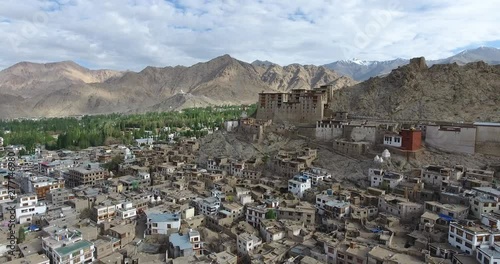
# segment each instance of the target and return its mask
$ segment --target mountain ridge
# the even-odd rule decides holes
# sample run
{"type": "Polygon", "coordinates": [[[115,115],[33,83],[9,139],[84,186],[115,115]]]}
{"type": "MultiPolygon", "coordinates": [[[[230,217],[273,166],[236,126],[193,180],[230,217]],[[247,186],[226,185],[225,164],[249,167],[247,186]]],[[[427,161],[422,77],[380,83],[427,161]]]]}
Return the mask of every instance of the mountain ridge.
{"type": "Polygon", "coordinates": [[[98,114],[118,112],[165,111],[181,109],[185,107],[224,104],[254,103],[260,91],[285,91],[296,88],[311,88],[328,83],[334,83],[339,89],[357,83],[321,66],[306,66],[296,65],[282,67],[278,65],[253,65],[233,58],[227,54],[205,62],[201,62],[190,66],[146,67],[139,72],[111,72],[100,70],[90,70],[73,62],[42,64],[19,63],[0,72],[0,94],[9,95],[11,99],[1,107],[10,110],[0,111],[0,118],[29,117],[45,116],[49,117],[88,114],[98,114]],[[22,111],[13,109],[22,102],[25,106],[22,111]]]}

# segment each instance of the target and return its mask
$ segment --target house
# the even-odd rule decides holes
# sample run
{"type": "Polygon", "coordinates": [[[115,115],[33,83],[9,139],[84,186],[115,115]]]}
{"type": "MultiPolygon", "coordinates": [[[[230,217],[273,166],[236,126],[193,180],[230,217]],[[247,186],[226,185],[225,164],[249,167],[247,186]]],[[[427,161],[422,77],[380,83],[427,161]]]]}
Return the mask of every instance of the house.
{"type": "Polygon", "coordinates": [[[86,166],[82,166],[69,169],[66,183],[67,183],[68,187],[76,187],[82,185],[88,185],[93,186],[98,184],[104,181],[109,175],[108,171],[103,169],[98,166],[100,165],[87,164],[86,166]]]}
{"type": "Polygon", "coordinates": [[[465,206],[461,205],[453,204],[443,204],[439,202],[433,201],[426,201],[424,206],[425,210],[439,215],[445,218],[454,219],[464,219],[468,216],[469,212],[469,208],[465,206]]]}
{"type": "Polygon", "coordinates": [[[326,170],[321,168],[316,167],[312,167],[303,172],[301,174],[310,178],[311,180],[311,185],[313,186],[317,186],[318,184],[326,179],[330,179],[332,177],[330,173],[326,170]]]}
{"type": "Polygon", "coordinates": [[[183,235],[178,233],[174,233],[169,236],[169,244],[168,249],[166,253],[166,258],[174,259],[180,257],[184,257],[197,255],[201,254],[203,242],[201,242],[201,237],[199,232],[195,230],[190,229],[188,233],[183,235]]]}
{"type": "Polygon", "coordinates": [[[176,213],[166,213],[146,212],[147,221],[146,224],[147,225],[146,230],[146,234],[150,235],[161,234],[166,235],[175,232],[179,231],[181,223],[181,215],[176,213]]]}
{"type": "Polygon", "coordinates": [[[36,193],[39,200],[44,200],[47,194],[52,190],[60,189],[64,189],[64,182],[65,182],[63,178],[56,179],[51,177],[41,176],[36,176],[31,174],[22,175],[20,182],[22,190],[26,193],[36,193]]]}
{"type": "Polygon", "coordinates": [[[373,248],[362,244],[358,244],[354,242],[348,244],[344,243],[339,245],[337,249],[337,263],[348,264],[367,264],[368,254],[371,250],[373,248]]]}
{"type": "Polygon", "coordinates": [[[265,242],[269,242],[276,241],[280,240],[286,237],[286,231],[285,224],[284,224],[280,221],[278,221],[274,219],[263,219],[260,225],[260,234],[264,239],[265,242]]]}
{"type": "Polygon", "coordinates": [[[379,197],[379,201],[378,206],[379,212],[383,212],[388,213],[394,215],[398,217],[404,221],[410,221],[415,220],[419,218],[423,212],[423,205],[421,204],[410,202],[408,199],[400,197],[389,195],[384,195],[379,197]]]}
{"type": "Polygon", "coordinates": [[[310,189],[311,187],[311,179],[307,176],[303,174],[299,174],[299,175],[294,176],[294,178],[288,181],[288,191],[294,195],[300,198],[302,198],[306,190],[310,189]]]}
{"type": "Polygon", "coordinates": [[[448,182],[451,180],[458,180],[463,177],[464,172],[464,168],[457,166],[453,168],[449,168],[441,166],[433,165],[424,166],[421,170],[421,176],[420,176],[422,180],[426,186],[428,185],[440,188],[443,186],[443,182],[448,182]]]}
{"type": "Polygon", "coordinates": [[[246,222],[250,224],[255,227],[259,227],[262,220],[265,219],[265,214],[272,208],[269,208],[265,205],[258,205],[254,206],[248,205],[247,207],[245,217],[246,215],[246,222]]]}
{"type": "MultiPolygon", "coordinates": [[[[55,253],[57,249],[64,247],[83,241],[82,233],[78,230],[74,229],[69,229],[66,227],[50,226],[43,229],[45,235],[42,239],[42,248],[47,256],[54,262],[57,262],[58,255],[55,253]]],[[[59,259],[59,263],[63,262],[59,259]]],[[[59,255],[59,257],[64,257],[62,256],[59,255]]]]}
{"type": "Polygon", "coordinates": [[[384,138],[383,143],[385,146],[397,147],[398,148],[402,146],[402,136],[397,133],[391,132],[393,133],[388,133],[384,134],[384,138]]]}
{"type": "Polygon", "coordinates": [[[241,234],[237,236],[237,251],[239,255],[247,255],[252,252],[255,248],[262,244],[262,240],[254,235],[252,235],[248,233],[241,233],[241,234]]]}
{"type": "MultiPolygon", "coordinates": [[[[469,222],[459,223],[461,222],[452,222],[449,226],[448,237],[448,241],[451,246],[459,249],[463,252],[468,255],[473,255],[478,247],[485,248],[490,248],[490,246],[494,246],[497,241],[500,241],[500,231],[497,229],[492,229],[486,226],[475,225],[469,222]]],[[[486,263],[491,263],[489,262],[483,262],[486,263]]]]}
{"type": "Polygon", "coordinates": [[[25,256],[22,258],[14,259],[10,261],[4,262],[2,263],[7,264],[50,264],[50,260],[46,255],[40,254],[32,254],[34,255],[25,256]]]}
{"type": "Polygon", "coordinates": [[[394,189],[399,183],[403,181],[404,178],[403,175],[398,173],[386,171],[381,169],[371,169],[370,167],[368,174],[370,181],[370,186],[373,187],[389,188],[394,189]]]}
{"type": "Polygon", "coordinates": [[[216,197],[207,197],[209,198],[199,199],[196,203],[197,207],[196,207],[198,214],[208,215],[212,215],[217,213],[218,212],[221,205],[221,204],[220,200],[216,197]]]}
{"type": "Polygon", "coordinates": [[[325,203],[323,207],[323,214],[327,217],[338,219],[342,219],[350,215],[350,203],[345,201],[335,200],[330,200],[325,203]]]}
{"type": "Polygon", "coordinates": [[[91,263],[95,260],[94,255],[94,245],[92,242],[85,240],[81,240],[81,241],[65,246],[60,247],[54,250],[52,254],[52,260],[54,264],[59,264],[70,263],[74,264],[81,263],[91,263]]]}
{"type": "Polygon", "coordinates": [[[135,239],[135,226],[131,224],[126,224],[128,225],[119,225],[111,227],[108,231],[107,230],[109,236],[116,238],[120,240],[120,247],[123,247],[131,242],[135,239]]]}
{"type": "Polygon", "coordinates": [[[27,195],[18,196],[17,201],[15,208],[16,215],[15,216],[18,223],[21,224],[30,223],[35,215],[42,215],[46,213],[47,209],[47,205],[43,202],[39,202],[36,194],[25,194],[27,195]]]}
{"type": "Polygon", "coordinates": [[[280,206],[276,209],[277,213],[277,218],[280,220],[284,220],[286,219],[302,223],[305,225],[311,225],[315,224],[315,207],[307,202],[300,202],[297,204],[286,206],[280,206]]]}
{"type": "Polygon", "coordinates": [[[475,191],[474,197],[470,201],[470,210],[476,219],[481,219],[481,215],[487,213],[500,213],[500,191],[490,187],[476,187],[472,189],[475,191]]]}

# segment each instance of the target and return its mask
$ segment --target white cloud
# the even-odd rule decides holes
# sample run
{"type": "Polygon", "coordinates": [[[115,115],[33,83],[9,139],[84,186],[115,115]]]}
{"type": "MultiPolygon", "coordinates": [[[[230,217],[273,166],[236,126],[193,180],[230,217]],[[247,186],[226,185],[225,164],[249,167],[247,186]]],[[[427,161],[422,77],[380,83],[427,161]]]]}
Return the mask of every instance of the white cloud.
{"type": "Polygon", "coordinates": [[[5,0],[0,11],[0,33],[6,41],[0,42],[0,67],[6,67],[22,60],[43,62],[66,60],[85,61],[91,63],[92,67],[139,70],[147,66],[188,65],[226,54],[248,62],[257,59],[273,61],[282,64],[298,63],[311,64],[322,64],[353,57],[368,60],[382,60],[403,57],[425,56],[431,59],[446,57],[461,48],[500,40],[500,23],[497,18],[498,5],[496,0],[473,1],[469,0],[420,1],[378,0],[302,0],[292,1],[270,0],[177,0],[173,2],[161,0],[22,0],[5,0]]]}

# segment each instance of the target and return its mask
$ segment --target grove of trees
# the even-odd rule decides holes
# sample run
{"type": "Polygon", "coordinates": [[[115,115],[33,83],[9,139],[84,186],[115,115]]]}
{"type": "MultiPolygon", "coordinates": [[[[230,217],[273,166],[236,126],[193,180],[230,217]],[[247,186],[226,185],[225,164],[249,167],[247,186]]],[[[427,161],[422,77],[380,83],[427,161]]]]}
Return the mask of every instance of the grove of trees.
{"type": "Polygon", "coordinates": [[[4,137],[4,145],[16,145],[21,144],[25,146],[28,153],[33,153],[37,145],[44,145],[48,150],[69,149],[79,149],[116,143],[130,144],[136,139],[151,136],[159,140],[167,140],[169,134],[179,129],[179,136],[198,137],[206,135],[208,130],[222,127],[224,121],[238,119],[244,111],[249,115],[253,114],[257,108],[254,104],[249,106],[223,106],[185,109],[181,111],[126,115],[118,114],[87,116],[80,118],[48,118],[36,120],[0,120],[0,137],[4,137]]]}

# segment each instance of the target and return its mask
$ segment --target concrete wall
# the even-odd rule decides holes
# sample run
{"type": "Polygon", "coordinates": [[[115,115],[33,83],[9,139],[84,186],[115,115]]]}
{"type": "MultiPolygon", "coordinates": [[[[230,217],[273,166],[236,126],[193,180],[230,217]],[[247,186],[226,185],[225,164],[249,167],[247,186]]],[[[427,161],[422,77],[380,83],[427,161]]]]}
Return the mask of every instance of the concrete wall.
{"type": "Polygon", "coordinates": [[[343,126],[341,125],[325,124],[317,124],[316,128],[315,129],[315,138],[318,140],[326,141],[330,141],[334,139],[339,138],[343,135],[343,126]]]}
{"type": "Polygon", "coordinates": [[[357,142],[362,141],[364,141],[372,143],[376,143],[377,135],[376,137],[377,131],[376,127],[368,126],[345,126],[344,128],[344,132],[343,137],[357,142]]]}
{"type": "Polygon", "coordinates": [[[476,126],[476,140],[475,151],[478,153],[487,154],[496,156],[500,156],[500,126],[476,126]]]}
{"type": "Polygon", "coordinates": [[[431,146],[445,151],[462,153],[475,154],[476,131],[476,127],[462,127],[457,131],[448,131],[440,130],[440,126],[432,126],[428,125],[426,129],[426,134],[425,143],[431,146]]]}

